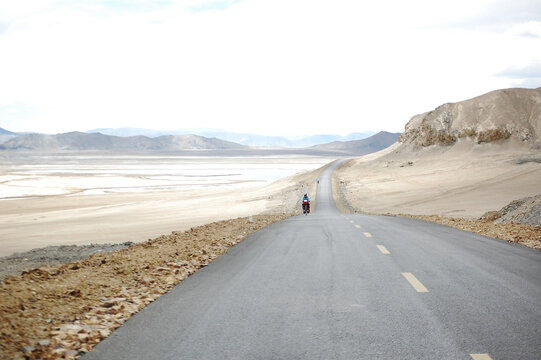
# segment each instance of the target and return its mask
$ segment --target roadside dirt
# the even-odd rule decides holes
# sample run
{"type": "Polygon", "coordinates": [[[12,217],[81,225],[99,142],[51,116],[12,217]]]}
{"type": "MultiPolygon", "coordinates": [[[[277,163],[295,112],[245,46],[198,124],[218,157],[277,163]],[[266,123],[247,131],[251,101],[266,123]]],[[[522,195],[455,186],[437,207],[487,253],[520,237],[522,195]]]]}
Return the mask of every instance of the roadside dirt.
{"type": "Polygon", "coordinates": [[[509,223],[494,223],[490,221],[447,217],[436,215],[418,215],[396,214],[384,214],[386,215],[413,218],[429,221],[486,236],[520,244],[535,249],[541,249],[541,226],[537,226],[525,224],[509,223]]]}
{"type": "Polygon", "coordinates": [[[518,223],[496,223],[489,217],[483,217],[479,219],[471,219],[459,218],[437,215],[422,215],[391,213],[377,213],[361,211],[354,208],[345,200],[344,193],[340,184],[337,182],[333,190],[335,193],[335,199],[341,199],[337,203],[338,208],[344,213],[356,213],[374,215],[383,215],[413,218],[432,222],[479,234],[485,236],[520,244],[535,249],[541,249],[541,226],[518,223]]]}
{"type": "Polygon", "coordinates": [[[58,265],[86,258],[92,255],[100,253],[105,253],[126,248],[135,244],[131,242],[126,242],[119,244],[105,244],[73,245],[51,246],[35,249],[25,252],[19,253],[15,253],[9,256],[0,258],[0,280],[12,275],[16,275],[20,274],[24,271],[44,266],[49,266],[58,265]]]}
{"type": "Polygon", "coordinates": [[[0,282],[0,359],[74,359],[85,353],[134,314],[202,267],[206,265],[252,233],[274,222],[282,220],[293,214],[254,215],[251,222],[249,217],[217,222],[194,228],[184,232],[176,232],[108,253],[99,252],[87,258],[59,265],[50,265],[27,271],[20,275],[9,276],[0,282]]]}

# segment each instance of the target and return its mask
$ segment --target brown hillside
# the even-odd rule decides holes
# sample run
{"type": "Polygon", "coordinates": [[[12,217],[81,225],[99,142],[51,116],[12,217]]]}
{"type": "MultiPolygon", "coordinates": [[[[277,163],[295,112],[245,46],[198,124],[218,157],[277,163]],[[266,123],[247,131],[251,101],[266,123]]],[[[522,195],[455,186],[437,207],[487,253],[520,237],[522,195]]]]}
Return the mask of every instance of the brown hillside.
{"type": "Polygon", "coordinates": [[[534,148],[541,148],[541,88],[536,89],[508,89],[494,91],[472,99],[456,103],[448,103],[440,106],[432,111],[414,116],[407,124],[404,132],[398,140],[403,143],[408,143],[424,147],[432,145],[452,145],[461,139],[468,138],[478,143],[486,143],[513,138],[534,148]]]}

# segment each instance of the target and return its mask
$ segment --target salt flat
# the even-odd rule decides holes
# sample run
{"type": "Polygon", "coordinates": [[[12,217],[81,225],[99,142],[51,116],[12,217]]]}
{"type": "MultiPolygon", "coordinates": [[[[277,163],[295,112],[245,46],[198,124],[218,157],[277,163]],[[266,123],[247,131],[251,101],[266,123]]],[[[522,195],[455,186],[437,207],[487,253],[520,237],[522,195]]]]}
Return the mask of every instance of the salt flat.
{"type": "Polygon", "coordinates": [[[334,158],[303,156],[224,157],[174,156],[32,156],[3,156],[0,169],[0,256],[49,245],[103,243],[131,241],[135,242],[214,221],[268,212],[292,211],[296,209],[298,194],[303,191],[303,183],[315,180],[314,175],[302,174],[331,162],[334,158]]]}

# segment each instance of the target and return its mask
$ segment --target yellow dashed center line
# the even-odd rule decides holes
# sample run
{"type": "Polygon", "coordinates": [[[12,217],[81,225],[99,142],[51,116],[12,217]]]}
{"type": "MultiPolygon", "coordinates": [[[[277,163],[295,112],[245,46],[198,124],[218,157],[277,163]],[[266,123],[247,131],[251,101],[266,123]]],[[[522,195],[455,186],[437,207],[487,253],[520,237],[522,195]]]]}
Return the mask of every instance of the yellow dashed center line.
{"type": "Polygon", "coordinates": [[[355,227],[360,229],[362,227],[359,225],[355,225],[355,227]]]}
{"type": "Polygon", "coordinates": [[[409,273],[402,273],[402,274],[406,279],[414,288],[417,292],[429,292],[425,286],[412,274],[408,272],[409,273]]]}
{"type": "Polygon", "coordinates": [[[372,237],[371,233],[367,232],[363,232],[364,236],[368,238],[371,238],[372,237]]]}
{"type": "Polygon", "coordinates": [[[470,354],[473,360],[492,360],[492,358],[487,354],[470,354]]]}
{"type": "Polygon", "coordinates": [[[390,254],[390,252],[382,245],[377,245],[377,247],[383,255],[384,254],[390,254]]]}

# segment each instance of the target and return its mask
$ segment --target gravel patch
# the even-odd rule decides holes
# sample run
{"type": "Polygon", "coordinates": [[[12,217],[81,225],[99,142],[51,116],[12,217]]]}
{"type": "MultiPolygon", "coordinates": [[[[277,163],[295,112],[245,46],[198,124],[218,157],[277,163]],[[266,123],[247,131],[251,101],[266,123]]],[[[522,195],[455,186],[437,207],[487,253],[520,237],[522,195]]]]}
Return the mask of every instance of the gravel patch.
{"type": "Polygon", "coordinates": [[[135,244],[132,242],[126,242],[119,244],[91,244],[79,246],[75,245],[51,246],[31,250],[26,252],[16,253],[6,257],[0,257],[0,280],[12,275],[18,275],[25,271],[45,266],[56,265],[87,258],[95,254],[102,253],[106,253],[117,250],[124,249],[135,244]]]}
{"type": "Polygon", "coordinates": [[[501,215],[493,222],[498,223],[518,223],[530,225],[541,225],[541,194],[539,195],[530,197],[526,197],[512,202],[497,212],[501,215]]]}

